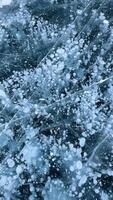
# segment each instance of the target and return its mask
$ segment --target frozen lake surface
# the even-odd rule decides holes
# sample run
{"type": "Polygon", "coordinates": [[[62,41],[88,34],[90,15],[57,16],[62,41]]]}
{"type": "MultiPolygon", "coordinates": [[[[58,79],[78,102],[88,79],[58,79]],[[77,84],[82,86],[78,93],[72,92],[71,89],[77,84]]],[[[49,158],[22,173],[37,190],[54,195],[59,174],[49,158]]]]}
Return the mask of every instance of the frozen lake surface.
{"type": "Polygon", "coordinates": [[[113,0],[6,0],[0,0],[0,200],[113,200],[113,94],[113,10],[113,0]]]}

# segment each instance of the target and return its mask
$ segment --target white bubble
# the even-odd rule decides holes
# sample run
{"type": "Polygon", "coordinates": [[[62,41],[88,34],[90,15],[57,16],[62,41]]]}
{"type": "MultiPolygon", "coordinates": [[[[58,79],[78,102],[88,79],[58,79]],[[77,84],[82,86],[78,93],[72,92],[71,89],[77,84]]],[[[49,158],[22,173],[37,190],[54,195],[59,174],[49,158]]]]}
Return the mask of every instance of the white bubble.
{"type": "Polygon", "coordinates": [[[78,170],[82,169],[82,162],[81,161],[77,161],[76,165],[77,169],[80,169],[78,170]]]}
{"type": "Polygon", "coordinates": [[[70,78],[70,74],[68,72],[66,75],[66,80],[69,80],[70,78]]]}
{"type": "Polygon", "coordinates": [[[79,185],[80,186],[86,183],[87,179],[87,176],[85,175],[83,175],[80,180],[79,185]]]}
{"type": "Polygon", "coordinates": [[[16,169],[16,173],[19,175],[22,171],[22,169],[21,165],[18,165],[16,169]]]}
{"type": "Polygon", "coordinates": [[[71,166],[70,169],[71,173],[72,172],[75,170],[74,166],[71,166]]]}
{"type": "Polygon", "coordinates": [[[9,158],[7,161],[8,166],[11,168],[15,166],[15,164],[14,160],[9,158]]]}
{"type": "Polygon", "coordinates": [[[86,139],[84,137],[80,138],[80,139],[79,143],[81,147],[84,147],[86,139]]]}
{"type": "Polygon", "coordinates": [[[107,25],[109,25],[109,21],[108,20],[104,20],[103,23],[107,25]]]}

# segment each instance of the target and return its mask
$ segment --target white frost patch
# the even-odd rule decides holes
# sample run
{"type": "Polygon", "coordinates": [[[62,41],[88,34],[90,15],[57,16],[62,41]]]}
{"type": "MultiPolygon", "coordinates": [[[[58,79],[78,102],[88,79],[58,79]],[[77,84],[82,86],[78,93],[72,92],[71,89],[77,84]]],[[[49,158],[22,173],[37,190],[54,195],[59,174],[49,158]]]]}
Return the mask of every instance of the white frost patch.
{"type": "Polygon", "coordinates": [[[48,169],[48,162],[45,158],[45,161],[43,156],[42,149],[42,148],[39,143],[34,144],[33,142],[33,144],[29,143],[30,144],[27,144],[24,148],[21,153],[23,154],[23,159],[22,157],[23,161],[27,162],[26,163],[28,168],[31,169],[31,166],[35,168],[37,168],[39,173],[46,173],[48,169]]]}
{"type": "Polygon", "coordinates": [[[7,184],[7,177],[6,176],[2,176],[0,180],[0,186],[2,187],[7,184]]]}
{"type": "Polygon", "coordinates": [[[33,128],[33,127],[28,126],[28,128],[26,130],[26,137],[27,139],[31,139],[31,138],[35,137],[36,133],[37,135],[38,130],[33,128]]]}
{"type": "Polygon", "coordinates": [[[32,165],[36,165],[37,156],[41,157],[39,155],[39,151],[38,147],[34,146],[27,145],[23,150],[23,156],[25,161],[26,159],[26,163],[29,165],[34,164],[32,165]]]}
{"type": "Polygon", "coordinates": [[[6,133],[6,135],[12,138],[13,138],[14,134],[12,130],[8,129],[7,129],[5,133],[6,133]]]}
{"type": "Polygon", "coordinates": [[[5,92],[1,89],[0,90],[0,97],[4,97],[5,99],[6,95],[5,92]]]}
{"type": "Polygon", "coordinates": [[[108,168],[107,173],[109,176],[113,176],[113,171],[109,169],[108,168]]]}
{"type": "Polygon", "coordinates": [[[10,101],[8,97],[2,88],[0,88],[0,98],[2,102],[3,106],[4,104],[5,106],[10,104],[10,101]]]}
{"type": "Polygon", "coordinates": [[[43,194],[44,200],[70,200],[70,198],[65,190],[65,188],[63,182],[61,182],[61,181],[57,179],[58,180],[50,181],[52,180],[48,180],[43,191],[43,194]]]}
{"type": "Polygon", "coordinates": [[[101,200],[108,200],[108,195],[106,193],[102,192],[101,196],[101,200]]]}
{"type": "Polygon", "coordinates": [[[13,0],[0,0],[0,7],[2,7],[6,5],[10,5],[12,1],[13,0]]]}
{"type": "MultiPolygon", "coordinates": [[[[14,177],[7,176],[3,175],[2,177],[1,175],[0,182],[0,189],[1,187],[6,188],[4,189],[8,192],[5,193],[5,197],[10,194],[10,190],[11,192],[12,188],[13,190],[16,185],[14,178],[14,177]]],[[[4,199],[11,199],[7,197],[7,198],[4,199]]]]}

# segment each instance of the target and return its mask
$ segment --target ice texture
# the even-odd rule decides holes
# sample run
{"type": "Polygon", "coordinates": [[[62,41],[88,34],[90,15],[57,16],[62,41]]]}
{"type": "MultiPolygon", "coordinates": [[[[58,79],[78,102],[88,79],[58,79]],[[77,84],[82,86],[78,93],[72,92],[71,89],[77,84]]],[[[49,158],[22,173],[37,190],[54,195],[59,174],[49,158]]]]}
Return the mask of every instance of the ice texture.
{"type": "Polygon", "coordinates": [[[113,73],[113,0],[7,0],[0,0],[0,200],[113,200],[113,73]]]}

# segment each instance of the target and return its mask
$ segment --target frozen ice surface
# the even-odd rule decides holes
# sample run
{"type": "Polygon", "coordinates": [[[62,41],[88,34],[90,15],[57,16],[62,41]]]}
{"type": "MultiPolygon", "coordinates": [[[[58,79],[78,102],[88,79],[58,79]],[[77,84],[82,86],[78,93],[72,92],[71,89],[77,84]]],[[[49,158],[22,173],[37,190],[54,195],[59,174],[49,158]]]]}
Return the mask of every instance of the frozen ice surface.
{"type": "Polygon", "coordinates": [[[113,28],[113,0],[7,0],[0,0],[0,200],[113,200],[113,113],[113,28]]]}
{"type": "Polygon", "coordinates": [[[0,3],[0,7],[7,6],[5,5],[10,5],[12,1],[13,0],[1,0],[0,3]]]}

